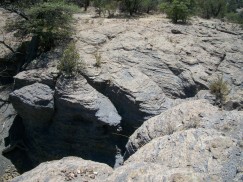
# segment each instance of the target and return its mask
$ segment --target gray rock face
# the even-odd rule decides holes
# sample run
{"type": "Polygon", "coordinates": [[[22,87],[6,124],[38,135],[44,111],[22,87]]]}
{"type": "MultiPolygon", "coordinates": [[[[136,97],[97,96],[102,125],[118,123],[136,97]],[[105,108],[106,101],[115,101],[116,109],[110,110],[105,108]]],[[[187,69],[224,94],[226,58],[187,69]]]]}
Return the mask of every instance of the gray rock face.
{"type": "Polygon", "coordinates": [[[11,93],[10,97],[14,107],[23,119],[26,131],[26,140],[28,148],[28,154],[33,162],[34,164],[55,158],[59,158],[68,155],[81,156],[86,159],[91,159],[109,163],[110,165],[114,164],[115,160],[117,137],[112,134],[120,131],[121,129],[120,124],[121,118],[110,100],[90,86],[82,75],[75,78],[70,78],[60,77],[57,82],[55,92],[46,85],[40,83],[36,83],[22,88],[11,93]]]}
{"type": "Polygon", "coordinates": [[[163,137],[156,138],[146,145],[139,150],[126,161],[125,164],[136,162],[145,162],[159,164],[163,166],[167,167],[171,169],[176,169],[180,168],[192,170],[193,172],[200,173],[206,173],[208,176],[205,181],[233,181],[238,172],[242,174],[241,169],[243,164],[242,157],[242,148],[237,144],[237,140],[230,137],[226,137],[221,135],[214,130],[196,129],[190,129],[185,131],[177,132],[171,135],[167,135],[163,137]]]}
{"type": "Polygon", "coordinates": [[[30,85],[34,83],[41,83],[47,85],[51,88],[54,89],[55,87],[57,75],[57,70],[54,66],[54,68],[50,67],[52,68],[44,69],[34,69],[26,71],[23,71],[18,74],[14,77],[15,79],[15,89],[19,89],[25,86],[30,85]]]}
{"type": "MultiPolygon", "coordinates": [[[[118,167],[113,173],[109,172],[106,179],[95,177],[97,181],[195,181],[236,181],[242,179],[242,111],[221,111],[209,104],[214,102],[214,97],[207,91],[211,82],[221,74],[230,86],[230,92],[227,98],[228,110],[236,109],[241,110],[241,106],[234,107],[243,103],[242,82],[242,30],[229,24],[214,20],[191,19],[191,25],[185,26],[171,24],[168,20],[158,15],[133,20],[117,19],[90,19],[90,16],[78,14],[75,26],[77,31],[73,37],[80,55],[82,67],[74,78],[60,77],[56,79],[56,65],[62,50],[47,53],[29,64],[26,71],[19,74],[15,77],[15,88],[19,89],[11,93],[11,100],[18,113],[22,117],[26,130],[27,146],[29,147],[28,154],[34,163],[61,158],[64,156],[71,155],[106,163],[118,167]],[[126,147],[129,155],[133,154],[123,166],[119,167],[123,162],[124,143],[132,132],[126,147]]],[[[55,173],[53,177],[44,180],[48,180],[63,180],[59,173],[55,173]]],[[[79,180],[86,180],[83,175],[79,180]]],[[[43,168],[38,168],[39,173],[43,168]]]]}
{"type": "Polygon", "coordinates": [[[19,182],[26,181],[24,182],[43,181],[54,182],[75,181],[75,182],[82,181],[96,181],[103,180],[105,181],[108,176],[113,172],[112,168],[105,164],[103,164],[91,161],[87,161],[80,158],[74,157],[66,157],[61,160],[49,162],[46,162],[41,164],[32,171],[25,173],[25,174],[14,179],[12,182],[19,182]]]}
{"type": "MultiPolygon", "coordinates": [[[[76,24],[77,32],[76,36],[78,49],[81,57],[84,61],[86,68],[85,74],[90,78],[97,78],[93,81],[102,80],[104,77],[103,72],[107,73],[108,77],[112,77],[114,68],[112,65],[121,69],[131,68],[136,69],[155,82],[168,97],[175,98],[182,98],[193,97],[199,90],[208,89],[210,82],[223,74],[224,79],[229,83],[230,89],[228,100],[235,100],[242,101],[242,50],[240,49],[242,42],[241,36],[242,30],[235,25],[215,20],[204,20],[197,18],[191,20],[192,25],[188,26],[174,25],[162,17],[158,16],[152,16],[135,20],[126,21],[121,19],[97,20],[92,23],[86,23],[85,27],[82,22],[76,24]],[[95,54],[100,52],[102,65],[99,69],[93,66],[96,63],[95,54]],[[171,30],[176,30],[182,34],[173,34],[171,30]],[[235,32],[235,34],[230,34],[226,32],[235,32]],[[92,34],[94,40],[90,41],[92,34]]],[[[84,21],[80,19],[77,21],[84,21]]]]}
{"type": "Polygon", "coordinates": [[[46,85],[38,83],[36,83],[29,86],[26,86],[18,90],[16,90],[10,94],[10,99],[14,107],[18,113],[23,119],[26,126],[31,127],[42,127],[47,124],[52,119],[54,112],[54,100],[53,96],[54,92],[46,85]]]}
{"type": "Polygon", "coordinates": [[[63,120],[85,120],[91,122],[101,122],[105,125],[112,126],[116,126],[120,124],[121,118],[117,112],[115,107],[113,105],[110,100],[97,91],[87,83],[87,81],[81,76],[71,79],[60,78],[57,83],[55,97],[57,113],[55,119],[61,122],[63,120]]]}
{"type": "Polygon", "coordinates": [[[134,68],[129,68],[120,66],[116,64],[114,65],[111,64],[106,68],[96,77],[91,77],[89,76],[91,84],[93,84],[98,90],[106,95],[115,105],[122,117],[125,125],[129,125],[135,127],[140,126],[143,121],[151,117],[160,113],[170,107],[174,104],[171,99],[167,98],[159,86],[152,80],[147,76],[138,70],[134,68]]]}
{"type": "Polygon", "coordinates": [[[196,100],[194,101],[186,101],[148,120],[130,136],[129,140],[126,146],[128,153],[132,154],[136,151],[141,147],[148,143],[155,138],[160,137],[165,135],[169,135],[177,131],[186,130],[190,128],[213,128],[224,133],[229,136],[237,139],[242,140],[243,136],[243,111],[219,111],[217,107],[211,105],[208,101],[204,100],[196,100]]]}

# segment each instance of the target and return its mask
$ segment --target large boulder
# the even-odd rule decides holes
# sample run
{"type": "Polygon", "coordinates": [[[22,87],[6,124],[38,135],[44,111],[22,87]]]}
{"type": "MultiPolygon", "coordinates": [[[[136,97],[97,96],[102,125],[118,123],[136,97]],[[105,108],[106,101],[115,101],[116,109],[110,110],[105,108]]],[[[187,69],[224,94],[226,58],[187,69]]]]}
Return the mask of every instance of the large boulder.
{"type": "Polygon", "coordinates": [[[81,76],[77,76],[79,77],[69,79],[64,77],[59,78],[56,86],[55,99],[56,109],[57,111],[55,119],[59,122],[66,122],[70,120],[84,120],[88,122],[96,123],[102,125],[114,126],[118,126],[120,124],[121,118],[117,112],[116,108],[115,108],[110,100],[106,97],[97,91],[91,86],[90,86],[85,78],[81,76]]]}
{"type": "Polygon", "coordinates": [[[11,102],[19,115],[23,118],[25,126],[30,128],[32,129],[36,127],[43,127],[45,126],[51,121],[54,114],[54,96],[53,98],[54,91],[48,86],[43,84],[37,83],[30,85],[22,88],[18,90],[16,90],[10,94],[10,98],[11,102]]]}
{"type": "Polygon", "coordinates": [[[128,153],[131,154],[138,150],[141,147],[148,143],[155,138],[160,137],[165,135],[169,135],[177,131],[186,130],[192,128],[213,128],[224,133],[229,136],[237,139],[242,140],[243,126],[243,111],[223,111],[212,105],[206,100],[193,100],[191,101],[186,101],[148,120],[130,136],[129,140],[126,146],[128,153]]]}
{"type": "Polygon", "coordinates": [[[242,145],[240,145],[236,139],[229,137],[224,136],[220,133],[214,130],[196,129],[189,129],[189,130],[177,132],[171,135],[167,135],[162,137],[155,138],[149,143],[140,149],[125,162],[125,166],[128,164],[136,162],[145,162],[158,164],[162,166],[167,167],[171,169],[177,169],[181,168],[186,169],[195,173],[199,173],[209,175],[205,179],[209,181],[233,181],[237,175],[242,175],[242,167],[243,163],[242,159],[243,155],[242,150],[242,145]]]}

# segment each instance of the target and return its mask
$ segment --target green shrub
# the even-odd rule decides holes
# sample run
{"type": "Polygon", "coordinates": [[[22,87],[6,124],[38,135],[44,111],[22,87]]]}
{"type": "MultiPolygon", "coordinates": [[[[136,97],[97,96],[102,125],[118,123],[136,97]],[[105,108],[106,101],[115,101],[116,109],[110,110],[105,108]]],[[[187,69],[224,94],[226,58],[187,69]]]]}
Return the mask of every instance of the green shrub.
{"type": "Polygon", "coordinates": [[[168,16],[172,21],[174,23],[178,23],[180,20],[182,23],[186,23],[190,14],[190,9],[189,11],[188,5],[189,5],[187,0],[173,0],[172,3],[171,3],[164,7],[166,8],[165,11],[168,16]]]}
{"type": "Polygon", "coordinates": [[[224,81],[222,77],[218,77],[216,80],[212,81],[209,87],[211,93],[215,95],[216,99],[215,104],[220,105],[218,106],[222,106],[224,103],[226,99],[227,94],[228,96],[229,90],[228,85],[226,81],[224,81]]]}
{"type": "Polygon", "coordinates": [[[232,13],[227,13],[226,15],[226,19],[231,22],[233,23],[237,23],[242,25],[243,27],[243,11],[239,12],[241,13],[230,12],[232,13]]]}
{"type": "Polygon", "coordinates": [[[136,13],[137,13],[142,3],[142,0],[123,0],[122,4],[125,11],[129,12],[129,13],[131,16],[136,13]]]}
{"type": "Polygon", "coordinates": [[[227,3],[226,0],[199,0],[197,1],[198,3],[199,15],[204,18],[206,18],[208,19],[212,17],[223,17],[225,15],[226,11],[226,7],[227,3]]]}
{"type": "Polygon", "coordinates": [[[28,17],[28,20],[23,20],[23,19],[13,22],[8,25],[8,28],[14,29],[18,29],[21,36],[22,35],[31,34],[38,37],[39,43],[39,48],[43,51],[47,51],[51,49],[55,45],[55,41],[64,39],[70,36],[72,31],[71,27],[72,19],[72,14],[77,11],[78,11],[78,7],[74,5],[66,3],[65,1],[61,1],[55,0],[57,1],[48,1],[43,3],[39,3],[35,4],[29,8],[26,12],[26,16],[28,17]]]}
{"type": "Polygon", "coordinates": [[[75,43],[73,42],[68,45],[63,54],[63,56],[58,65],[57,68],[61,73],[64,73],[68,75],[72,75],[76,73],[78,69],[78,62],[79,58],[80,58],[78,53],[76,49],[75,43]]]}
{"type": "Polygon", "coordinates": [[[142,0],[141,5],[141,9],[143,12],[150,13],[151,10],[157,10],[158,4],[158,0],[142,0]]]}

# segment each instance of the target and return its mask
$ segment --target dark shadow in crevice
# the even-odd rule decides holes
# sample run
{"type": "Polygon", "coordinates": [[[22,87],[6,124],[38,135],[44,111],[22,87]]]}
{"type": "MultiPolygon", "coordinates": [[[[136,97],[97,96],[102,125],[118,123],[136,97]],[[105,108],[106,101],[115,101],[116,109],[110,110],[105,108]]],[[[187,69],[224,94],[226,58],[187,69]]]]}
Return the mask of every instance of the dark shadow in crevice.
{"type": "Polygon", "coordinates": [[[3,152],[3,155],[10,160],[20,174],[32,169],[34,167],[33,166],[25,150],[18,148],[20,147],[16,147],[10,148],[13,146],[18,145],[18,143],[25,143],[25,136],[24,131],[25,131],[22,119],[19,115],[17,115],[14,120],[12,125],[9,131],[9,133],[8,137],[4,138],[5,144],[5,149],[12,148],[7,152],[3,152]]]}

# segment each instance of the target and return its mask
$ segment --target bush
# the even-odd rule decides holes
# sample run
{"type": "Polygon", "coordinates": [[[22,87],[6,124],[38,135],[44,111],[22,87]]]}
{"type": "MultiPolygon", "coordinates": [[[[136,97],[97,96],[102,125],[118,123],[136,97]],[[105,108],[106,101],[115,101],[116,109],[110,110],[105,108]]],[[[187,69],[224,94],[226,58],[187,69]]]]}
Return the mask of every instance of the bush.
{"type": "Polygon", "coordinates": [[[225,15],[226,11],[226,4],[227,6],[226,0],[198,0],[199,13],[203,18],[207,18],[208,19],[212,17],[223,17],[225,15]]]}
{"type": "Polygon", "coordinates": [[[173,0],[172,3],[171,3],[164,7],[166,8],[165,11],[168,16],[172,21],[174,23],[178,23],[180,20],[182,23],[186,23],[190,14],[189,5],[189,1],[185,0],[173,0]]]}
{"type": "Polygon", "coordinates": [[[58,64],[57,69],[62,73],[64,73],[68,75],[72,75],[77,72],[78,68],[78,62],[79,58],[80,58],[78,53],[76,49],[75,43],[73,42],[68,45],[63,54],[63,56],[61,60],[60,61],[59,66],[58,64]]]}
{"type": "Polygon", "coordinates": [[[242,25],[243,25],[243,11],[239,12],[241,13],[233,13],[235,12],[227,13],[226,16],[227,20],[234,23],[238,23],[242,25]]]}
{"type": "Polygon", "coordinates": [[[156,10],[158,5],[158,0],[142,0],[141,5],[141,9],[143,12],[150,13],[151,10],[156,10]]]}
{"type": "Polygon", "coordinates": [[[141,5],[142,1],[143,0],[123,0],[123,4],[122,4],[124,7],[125,11],[128,11],[131,16],[135,13],[137,13],[141,5]]]}
{"type": "Polygon", "coordinates": [[[9,27],[13,29],[16,28],[20,30],[20,35],[32,34],[38,37],[39,42],[39,46],[42,51],[47,51],[51,49],[55,45],[55,41],[58,40],[64,39],[70,36],[71,32],[72,14],[78,10],[77,6],[70,4],[65,3],[67,2],[61,1],[49,1],[47,2],[35,4],[25,12],[29,20],[20,20],[9,24],[9,27]]]}
{"type": "Polygon", "coordinates": [[[209,87],[211,93],[215,95],[216,99],[215,104],[221,106],[223,105],[229,92],[228,85],[226,81],[224,81],[222,77],[219,77],[211,83],[209,87]]]}

